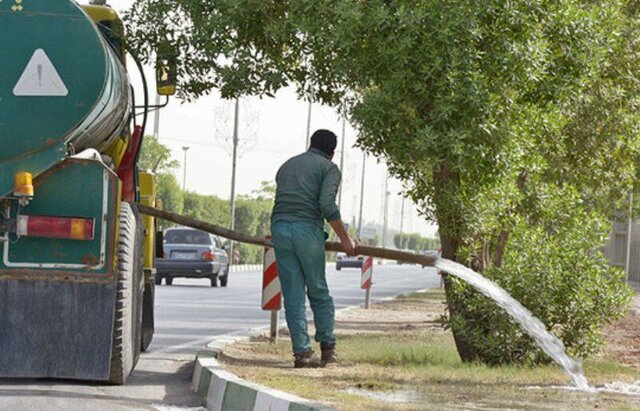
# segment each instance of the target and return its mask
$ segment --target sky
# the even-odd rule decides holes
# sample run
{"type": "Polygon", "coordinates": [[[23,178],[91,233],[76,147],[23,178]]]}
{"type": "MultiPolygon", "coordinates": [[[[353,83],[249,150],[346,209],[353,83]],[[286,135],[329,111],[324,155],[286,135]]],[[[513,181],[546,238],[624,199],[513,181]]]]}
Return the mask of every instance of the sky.
{"type": "MultiPolygon", "coordinates": [[[[178,98],[172,98],[168,106],[161,110],[159,124],[159,141],[171,149],[173,157],[180,161],[181,167],[175,172],[179,182],[183,182],[184,170],[184,154],[183,147],[187,147],[186,188],[202,194],[212,194],[226,199],[230,198],[232,161],[229,144],[224,141],[232,134],[233,114],[233,103],[220,98],[216,91],[191,103],[182,103],[178,98]]],[[[239,120],[240,154],[238,161],[236,190],[237,194],[248,194],[259,188],[262,181],[274,181],[279,166],[289,158],[306,150],[307,136],[308,102],[298,99],[294,88],[284,88],[273,98],[246,97],[241,99],[239,120]]],[[[353,146],[357,136],[355,130],[346,122],[341,212],[345,222],[357,221],[358,216],[363,155],[361,150],[353,146]]],[[[386,174],[386,166],[371,155],[366,159],[363,223],[382,223],[384,214],[384,182],[386,174]]],[[[339,143],[334,162],[340,164],[340,148],[342,136],[342,120],[333,108],[314,103],[311,116],[311,131],[321,128],[332,130],[338,135],[339,143]]],[[[388,184],[389,198],[388,225],[391,230],[399,230],[401,225],[402,185],[400,181],[389,177],[388,184]]],[[[415,205],[406,198],[403,227],[403,232],[419,232],[424,235],[433,236],[438,228],[427,223],[418,215],[415,205]]],[[[109,0],[108,4],[118,11],[126,10],[135,0],[109,0]]],[[[145,71],[151,90],[155,89],[155,76],[149,67],[145,71]]],[[[131,79],[135,87],[140,90],[140,79],[135,70],[130,70],[131,79]]],[[[146,134],[153,134],[155,119],[151,116],[146,134]]]]}

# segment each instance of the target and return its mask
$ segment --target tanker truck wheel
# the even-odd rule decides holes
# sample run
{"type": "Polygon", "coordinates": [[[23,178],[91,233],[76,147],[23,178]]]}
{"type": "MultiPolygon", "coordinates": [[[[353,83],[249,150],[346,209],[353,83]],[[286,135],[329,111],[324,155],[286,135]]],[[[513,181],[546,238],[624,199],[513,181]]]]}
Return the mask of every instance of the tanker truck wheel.
{"type": "Polygon", "coordinates": [[[134,293],[138,291],[135,269],[136,263],[136,219],[134,213],[129,204],[121,203],[119,231],[117,275],[117,291],[114,321],[110,372],[109,383],[120,385],[124,383],[135,365],[139,352],[140,346],[138,326],[136,322],[137,313],[136,304],[141,298],[134,298],[134,293]]]}

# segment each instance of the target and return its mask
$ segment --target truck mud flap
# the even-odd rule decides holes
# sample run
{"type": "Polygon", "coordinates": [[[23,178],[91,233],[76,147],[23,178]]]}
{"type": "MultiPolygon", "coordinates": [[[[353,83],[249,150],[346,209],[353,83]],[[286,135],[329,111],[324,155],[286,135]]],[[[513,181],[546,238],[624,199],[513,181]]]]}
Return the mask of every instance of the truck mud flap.
{"type": "Polygon", "coordinates": [[[42,281],[18,281],[0,281],[0,378],[64,378],[90,380],[107,380],[109,376],[111,341],[116,293],[115,283],[89,283],[42,281]]]}

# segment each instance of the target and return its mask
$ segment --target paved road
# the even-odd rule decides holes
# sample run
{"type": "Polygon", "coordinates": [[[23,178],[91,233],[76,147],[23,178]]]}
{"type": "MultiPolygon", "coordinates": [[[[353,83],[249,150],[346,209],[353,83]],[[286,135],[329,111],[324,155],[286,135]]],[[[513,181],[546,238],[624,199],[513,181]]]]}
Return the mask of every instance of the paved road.
{"type": "MultiPolygon", "coordinates": [[[[250,329],[269,325],[269,314],[259,308],[260,300],[261,272],[232,273],[227,288],[211,288],[206,280],[175,280],[173,286],[158,286],[156,297],[156,334],[148,352],[142,355],[140,362],[125,386],[118,387],[78,382],[43,380],[0,380],[0,410],[38,411],[99,410],[109,411],[130,410],[174,410],[198,408],[200,401],[191,391],[189,386],[195,353],[204,346],[214,337],[226,334],[246,334],[250,329]]],[[[439,278],[433,269],[414,266],[387,265],[374,267],[373,301],[420,289],[439,286],[439,278]]],[[[359,269],[347,269],[337,272],[331,267],[328,271],[328,280],[338,309],[364,303],[364,291],[359,289],[359,269]]]]}

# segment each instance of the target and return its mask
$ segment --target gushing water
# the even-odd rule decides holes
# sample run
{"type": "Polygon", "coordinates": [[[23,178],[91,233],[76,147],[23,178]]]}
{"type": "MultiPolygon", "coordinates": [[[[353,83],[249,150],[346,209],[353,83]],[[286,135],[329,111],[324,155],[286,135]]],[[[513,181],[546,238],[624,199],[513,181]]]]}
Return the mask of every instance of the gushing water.
{"type": "Polygon", "coordinates": [[[503,289],[493,282],[470,269],[462,265],[446,259],[438,259],[435,264],[436,268],[465,281],[474,287],[483,294],[492,299],[512,317],[522,328],[527,334],[533,338],[541,349],[562,367],[569,376],[577,389],[582,390],[591,390],[582,371],[581,363],[567,355],[562,341],[548,331],[542,322],[503,289]]]}

